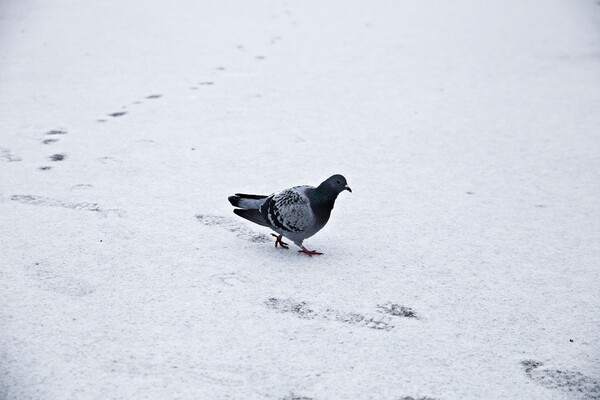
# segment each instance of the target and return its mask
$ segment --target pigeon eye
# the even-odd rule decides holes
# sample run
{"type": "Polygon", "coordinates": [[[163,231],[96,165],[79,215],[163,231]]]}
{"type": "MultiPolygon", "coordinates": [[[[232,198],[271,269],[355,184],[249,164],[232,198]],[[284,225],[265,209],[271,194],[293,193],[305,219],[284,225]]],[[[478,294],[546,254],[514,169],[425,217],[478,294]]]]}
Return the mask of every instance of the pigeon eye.
{"type": "Polygon", "coordinates": [[[335,182],[338,184],[342,183],[338,180],[338,181],[335,182]]]}

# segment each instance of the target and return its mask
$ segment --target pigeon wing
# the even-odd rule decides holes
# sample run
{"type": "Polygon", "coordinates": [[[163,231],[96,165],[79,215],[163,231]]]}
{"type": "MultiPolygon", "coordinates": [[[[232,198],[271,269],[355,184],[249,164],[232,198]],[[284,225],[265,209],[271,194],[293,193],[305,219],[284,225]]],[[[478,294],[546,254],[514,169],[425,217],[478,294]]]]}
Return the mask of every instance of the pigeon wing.
{"type": "Polygon", "coordinates": [[[304,231],[314,223],[314,215],[310,206],[310,201],[306,194],[306,189],[311,188],[308,186],[297,186],[269,196],[260,208],[260,211],[264,219],[270,223],[273,227],[285,232],[299,233],[304,231]]]}

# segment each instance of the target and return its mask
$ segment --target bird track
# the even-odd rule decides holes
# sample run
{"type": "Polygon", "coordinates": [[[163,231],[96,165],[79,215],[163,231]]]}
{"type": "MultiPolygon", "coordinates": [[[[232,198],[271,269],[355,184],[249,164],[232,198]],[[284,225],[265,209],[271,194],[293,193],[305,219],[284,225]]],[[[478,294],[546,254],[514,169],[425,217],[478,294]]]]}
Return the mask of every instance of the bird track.
{"type": "MultiPolygon", "coordinates": [[[[321,307],[302,301],[298,301],[290,299],[284,299],[272,297],[265,301],[266,308],[282,313],[288,313],[302,319],[322,319],[364,327],[376,330],[382,330],[389,331],[395,328],[391,317],[405,317],[407,316],[388,312],[383,310],[394,309],[400,307],[396,304],[392,304],[398,307],[384,306],[377,306],[379,312],[388,314],[390,316],[372,316],[352,311],[348,312],[327,307],[321,307]]],[[[385,303],[391,306],[392,303],[385,303]]],[[[417,318],[412,316],[408,318],[417,318]]]]}
{"type": "Polygon", "coordinates": [[[523,360],[521,364],[527,376],[533,381],[549,389],[559,390],[567,393],[574,398],[585,400],[600,400],[600,380],[585,375],[577,371],[569,369],[555,369],[544,367],[544,363],[534,360],[523,360]]]}
{"type": "Polygon", "coordinates": [[[239,238],[252,242],[267,243],[272,241],[269,235],[255,232],[237,222],[237,221],[231,218],[223,216],[216,215],[196,214],[196,219],[204,225],[207,226],[216,226],[235,234],[239,238]]]}
{"type": "Polygon", "coordinates": [[[4,148],[0,148],[0,161],[9,162],[17,162],[22,161],[22,158],[16,155],[12,154],[10,149],[4,148]]]}
{"type": "Polygon", "coordinates": [[[311,397],[309,397],[295,394],[294,392],[290,392],[289,394],[279,399],[282,400],[315,400],[311,397]]]}
{"type": "Polygon", "coordinates": [[[123,210],[117,209],[102,209],[98,203],[93,203],[85,202],[77,203],[55,199],[36,195],[11,195],[9,200],[17,202],[36,206],[55,207],[77,210],[99,212],[102,216],[116,215],[120,217],[124,216],[123,210]]]}
{"type": "MultiPolygon", "coordinates": [[[[121,110],[107,113],[102,117],[94,120],[98,123],[105,123],[109,121],[129,115],[131,111],[127,106],[121,106],[121,110]]],[[[135,100],[130,103],[136,106],[143,104],[145,100],[153,101],[163,98],[164,94],[155,92],[145,96],[141,99],[135,100]]],[[[0,148],[0,161],[21,161],[20,157],[11,154],[9,150],[0,148]]],[[[215,80],[203,80],[197,81],[189,88],[192,90],[198,90],[202,87],[207,87],[215,85],[215,80]]],[[[46,132],[46,135],[52,136],[63,135],[67,134],[67,130],[63,128],[57,128],[46,132]]],[[[216,73],[220,76],[227,76],[225,75],[220,75],[228,69],[225,66],[221,65],[213,69],[211,73],[216,73]]],[[[61,161],[65,159],[66,154],[55,154],[48,157],[51,161],[61,161]]],[[[57,137],[43,139],[41,143],[46,145],[59,142],[57,137]]],[[[276,35],[270,38],[269,43],[273,45],[284,39],[282,36],[276,35]]],[[[258,61],[263,61],[267,59],[267,54],[254,54],[253,58],[258,61]]],[[[243,53],[247,50],[246,46],[239,44],[234,47],[243,53]]],[[[49,166],[42,166],[37,169],[44,171],[48,171],[53,168],[49,166]]],[[[284,13],[286,17],[291,18],[293,14],[289,10],[284,13]]]]}
{"type": "Polygon", "coordinates": [[[408,307],[402,306],[395,303],[388,302],[377,306],[377,312],[388,314],[393,316],[400,317],[419,319],[417,315],[413,309],[408,307]]]}

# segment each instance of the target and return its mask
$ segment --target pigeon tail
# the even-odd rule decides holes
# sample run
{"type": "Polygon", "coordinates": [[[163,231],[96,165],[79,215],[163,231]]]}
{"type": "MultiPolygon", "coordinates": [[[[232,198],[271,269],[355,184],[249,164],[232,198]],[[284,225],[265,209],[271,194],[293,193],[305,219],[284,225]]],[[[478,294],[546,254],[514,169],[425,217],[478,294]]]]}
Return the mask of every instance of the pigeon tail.
{"type": "Polygon", "coordinates": [[[233,212],[237,215],[257,224],[268,227],[270,227],[269,223],[265,220],[261,214],[258,209],[234,209],[233,212]]]}
{"type": "Polygon", "coordinates": [[[267,196],[261,195],[256,195],[236,193],[234,196],[227,197],[229,201],[233,206],[245,209],[258,209],[263,202],[267,196]]]}

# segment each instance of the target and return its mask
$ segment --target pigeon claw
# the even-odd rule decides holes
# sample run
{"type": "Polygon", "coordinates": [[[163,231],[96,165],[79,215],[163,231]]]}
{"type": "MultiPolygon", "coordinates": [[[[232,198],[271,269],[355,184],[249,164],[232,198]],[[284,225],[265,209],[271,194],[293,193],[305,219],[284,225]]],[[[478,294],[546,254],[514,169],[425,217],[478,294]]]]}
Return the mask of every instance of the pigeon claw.
{"type": "Polygon", "coordinates": [[[289,245],[285,242],[282,241],[282,239],[283,235],[277,235],[273,233],[271,235],[277,238],[275,243],[275,247],[277,248],[279,244],[282,248],[287,249],[289,248],[289,245]]]}
{"type": "Polygon", "coordinates": [[[307,249],[303,246],[301,246],[301,250],[298,250],[298,252],[306,254],[312,257],[314,255],[323,255],[323,253],[315,251],[316,250],[309,250],[307,249]]]}

